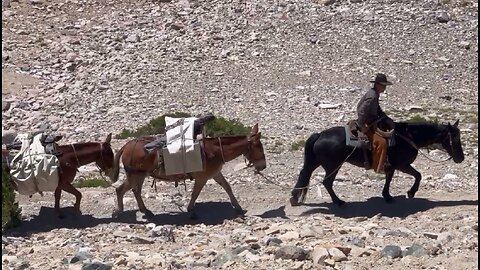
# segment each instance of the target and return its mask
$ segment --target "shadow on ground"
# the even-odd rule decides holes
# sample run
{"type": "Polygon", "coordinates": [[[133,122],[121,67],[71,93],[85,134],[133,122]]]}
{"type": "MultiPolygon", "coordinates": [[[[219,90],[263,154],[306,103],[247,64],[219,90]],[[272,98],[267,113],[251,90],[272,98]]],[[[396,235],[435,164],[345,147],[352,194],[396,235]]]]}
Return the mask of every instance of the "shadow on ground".
{"type": "Polygon", "coordinates": [[[388,203],[381,197],[375,197],[371,198],[366,201],[360,201],[348,202],[344,205],[338,206],[330,202],[314,204],[304,204],[308,209],[301,214],[301,216],[316,214],[332,214],[338,217],[346,218],[359,217],[372,217],[378,214],[387,217],[399,217],[403,218],[416,213],[421,212],[440,207],[450,207],[470,205],[474,206],[478,206],[478,200],[452,200],[442,201],[430,200],[422,198],[413,198],[409,199],[404,196],[396,196],[394,202],[388,203]]]}
{"type": "Polygon", "coordinates": [[[8,230],[4,235],[11,236],[27,236],[33,233],[46,232],[59,228],[78,229],[90,228],[101,224],[114,223],[141,224],[154,223],[158,225],[177,225],[181,226],[189,224],[202,224],[211,225],[222,224],[225,220],[237,218],[238,216],[229,202],[198,202],[194,208],[198,218],[194,220],[190,219],[190,215],[185,212],[180,212],[154,213],[156,215],[151,218],[137,218],[137,210],[133,210],[125,211],[116,218],[108,217],[97,217],[87,214],[75,215],[73,207],[61,208],[66,217],[62,219],[57,218],[53,207],[41,207],[38,215],[32,217],[31,219],[23,221],[19,226],[8,230]]]}

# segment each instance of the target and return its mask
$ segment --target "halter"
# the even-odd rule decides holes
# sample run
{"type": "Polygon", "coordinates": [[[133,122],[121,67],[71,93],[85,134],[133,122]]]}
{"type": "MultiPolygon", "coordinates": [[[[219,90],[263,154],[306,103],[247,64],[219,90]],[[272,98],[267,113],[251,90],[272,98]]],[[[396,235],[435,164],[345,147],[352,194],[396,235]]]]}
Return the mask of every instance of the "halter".
{"type": "Polygon", "coordinates": [[[73,148],[74,155],[77,161],[77,166],[80,167],[81,165],[78,157],[76,153],[76,151],[74,145],[75,144],[71,144],[72,150],[73,148]]]}
{"type": "MultiPolygon", "coordinates": [[[[73,150],[75,158],[76,158],[78,167],[80,167],[81,166],[80,161],[76,152],[76,150],[74,144],[70,144],[73,150]]],[[[100,152],[101,160],[104,161],[103,150],[103,143],[98,143],[100,146],[100,152]]],[[[95,162],[95,164],[100,173],[100,174],[104,179],[103,174],[104,170],[101,169],[99,165],[95,162]]],[[[78,168],[77,169],[78,171],[78,168]]]]}
{"type": "MultiPolygon", "coordinates": [[[[251,151],[251,140],[249,136],[246,136],[248,144],[247,146],[247,150],[244,154],[244,160],[247,167],[251,167],[254,166],[254,163],[246,158],[245,155],[249,154],[251,151]]],[[[254,161],[256,161],[255,159],[254,161]]]]}

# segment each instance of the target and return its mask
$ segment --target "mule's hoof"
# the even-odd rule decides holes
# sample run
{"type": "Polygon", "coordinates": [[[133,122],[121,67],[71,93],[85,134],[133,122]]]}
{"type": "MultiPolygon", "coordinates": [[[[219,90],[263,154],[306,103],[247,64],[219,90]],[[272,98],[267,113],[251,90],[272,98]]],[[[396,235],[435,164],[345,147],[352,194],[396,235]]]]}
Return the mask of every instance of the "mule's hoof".
{"type": "Polygon", "coordinates": [[[144,213],[144,216],[147,218],[153,218],[154,216],[154,215],[150,210],[146,210],[144,213]]]}
{"type": "Polygon", "coordinates": [[[302,204],[298,202],[298,199],[297,199],[293,197],[292,198],[291,196],[290,201],[291,206],[299,206],[302,204]]]}

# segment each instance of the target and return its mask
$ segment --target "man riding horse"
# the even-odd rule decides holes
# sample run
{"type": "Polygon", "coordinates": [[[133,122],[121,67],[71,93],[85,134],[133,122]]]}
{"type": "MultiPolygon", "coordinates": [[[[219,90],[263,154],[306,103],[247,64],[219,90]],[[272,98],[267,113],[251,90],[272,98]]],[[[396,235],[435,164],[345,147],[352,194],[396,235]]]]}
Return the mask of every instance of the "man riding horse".
{"type": "MultiPolygon", "coordinates": [[[[357,121],[360,131],[367,136],[372,145],[372,165],[376,173],[384,173],[384,167],[388,167],[389,165],[387,158],[387,139],[381,134],[377,132],[377,127],[380,122],[384,123],[391,129],[393,129],[393,120],[388,117],[379,106],[379,95],[385,91],[387,86],[393,84],[388,81],[386,75],[381,73],[378,73],[373,81],[369,81],[373,83],[373,87],[368,90],[360,100],[357,106],[357,113],[358,117],[357,121]]],[[[367,160],[365,166],[368,168],[370,164],[367,160]]]]}

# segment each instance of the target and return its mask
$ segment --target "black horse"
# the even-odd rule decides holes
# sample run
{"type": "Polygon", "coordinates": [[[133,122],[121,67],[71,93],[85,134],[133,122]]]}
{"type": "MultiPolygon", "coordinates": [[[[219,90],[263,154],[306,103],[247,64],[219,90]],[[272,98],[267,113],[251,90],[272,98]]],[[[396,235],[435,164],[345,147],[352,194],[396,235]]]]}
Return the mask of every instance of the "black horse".
{"type": "MultiPolygon", "coordinates": [[[[463,162],[464,157],[457,120],[454,124],[440,124],[429,122],[395,122],[395,145],[389,147],[387,153],[390,166],[385,168],[386,181],[382,193],[385,200],[390,203],[393,199],[389,192],[391,180],[396,169],[415,178],[415,182],[407,194],[409,198],[413,198],[419,187],[421,179],[421,174],[411,166],[418,154],[419,148],[426,147],[435,144],[440,144],[448,153],[455,163],[463,162]]],[[[296,206],[305,201],[311,176],[315,169],[322,165],[325,171],[325,176],[323,183],[334,204],[341,205],[346,203],[337,197],[333,189],[333,183],[338,172],[344,161],[363,168],[365,159],[362,149],[346,145],[346,135],[344,126],[336,126],[310,136],[305,143],[304,156],[304,164],[294,189],[292,189],[290,202],[292,206],[296,206]]]]}

